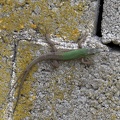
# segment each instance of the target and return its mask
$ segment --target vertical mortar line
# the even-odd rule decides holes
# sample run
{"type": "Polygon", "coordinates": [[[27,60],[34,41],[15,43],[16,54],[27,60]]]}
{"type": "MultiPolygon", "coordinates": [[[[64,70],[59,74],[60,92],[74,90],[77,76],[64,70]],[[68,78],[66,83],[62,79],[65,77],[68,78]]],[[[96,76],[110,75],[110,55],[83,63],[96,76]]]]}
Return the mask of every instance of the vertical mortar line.
{"type": "Polygon", "coordinates": [[[12,65],[11,75],[10,86],[10,90],[11,90],[9,95],[8,98],[8,102],[6,110],[5,118],[8,120],[13,120],[13,105],[14,95],[15,89],[11,87],[14,85],[16,76],[16,71],[15,73],[16,69],[16,60],[17,52],[18,42],[20,41],[15,41],[17,40],[13,39],[14,41],[13,50],[12,65]]]}
{"type": "Polygon", "coordinates": [[[94,29],[93,34],[99,36],[97,37],[102,37],[101,24],[102,26],[102,18],[103,8],[104,0],[97,0],[98,2],[98,4],[96,10],[96,17],[94,25],[94,29]]]}

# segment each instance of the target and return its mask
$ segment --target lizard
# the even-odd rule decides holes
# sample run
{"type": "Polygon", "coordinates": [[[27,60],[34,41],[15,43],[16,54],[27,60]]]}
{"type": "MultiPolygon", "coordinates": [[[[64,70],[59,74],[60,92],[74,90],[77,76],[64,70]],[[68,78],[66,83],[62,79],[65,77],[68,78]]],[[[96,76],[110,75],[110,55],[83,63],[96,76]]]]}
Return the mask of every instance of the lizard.
{"type": "Polygon", "coordinates": [[[42,55],[36,58],[31,62],[30,62],[26,68],[18,78],[13,86],[13,88],[19,87],[18,90],[16,101],[14,106],[13,113],[13,115],[15,111],[18,103],[19,101],[20,93],[25,80],[28,74],[34,65],[35,65],[39,62],[41,62],[45,60],[53,60],[53,62],[55,61],[56,63],[56,59],[58,61],[67,61],[76,59],[88,57],[88,56],[93,55],[100,52],[99,51],[99,50],[95,48],[81,48],[73,50],[65,51],[60,51],[62,52],[56,51],[56,48],[54,47],[54,43],[51,42],[49,36],[50,35],[46,35],[45,37],[47,41],[50,45],[52,48],[52,52],[48,53],[49,54],[42,55]],[[18,80],[21,80],[19,85],[17,84],[18,80]]]}

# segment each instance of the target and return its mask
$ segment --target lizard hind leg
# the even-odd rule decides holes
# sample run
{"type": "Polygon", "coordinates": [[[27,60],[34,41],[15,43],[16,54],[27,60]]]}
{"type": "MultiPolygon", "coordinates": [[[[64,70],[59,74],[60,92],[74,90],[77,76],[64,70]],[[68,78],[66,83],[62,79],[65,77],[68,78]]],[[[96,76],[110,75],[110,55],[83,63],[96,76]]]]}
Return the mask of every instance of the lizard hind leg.
{"type": "Polygon", "coordinates": [[[90,65],[92,64],[92,61],[86,58],[80,58],[81,62],[82,63],[89,66],[90,65]]]}

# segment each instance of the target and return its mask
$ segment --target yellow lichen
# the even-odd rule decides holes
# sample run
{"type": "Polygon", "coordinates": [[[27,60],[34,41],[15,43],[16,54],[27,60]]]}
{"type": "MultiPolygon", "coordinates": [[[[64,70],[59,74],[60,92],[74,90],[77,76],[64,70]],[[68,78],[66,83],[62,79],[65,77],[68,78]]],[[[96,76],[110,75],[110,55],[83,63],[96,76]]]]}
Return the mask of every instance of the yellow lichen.
{"type": "Polygon", "coordinates": [[[0,41],[0,51],[1,49],[0,54],[0,108],[1,106],[0,113],[0,120],[4,119],[3,118],[6,107],[6,102],[7,102],[6,100],[9,89],[9,84],[11,76],[11,72],[12,62],[10,59],[11,54],[12,56],[12,46],[9,45],[12,44],[12,40],[7,38],[7,37],[4,36],[3,39],[1,36],[0,41]],[[3,41],[4,38],[4,43],[3,41]]]}
{"type": "MultiPolygon", "coordinates": [[[[30,115],[29,111],[31,110],[33,105],[33,101],[35,100],[34,90],[32,88],[32,84],[34,80],[33,75],[33,73],[38,69],[35,67],[33,67],[26,79],[23,86],[22,87],[21,94],[20,92],[21,96],[22,97],[20,97],[18,105],[15,112],[14,119],[18,120],[22,119],[26,117],[29,117],[30,115]],[[32,92],[33,93],[32,97],[33,96],[31,99],[30,92],[32,92]]],[[[37,46],[35,46],[27,42],[22,43],[21,41],[20,47],[18,49],[17,65],[18,67],[17,71],[18,75],[19,76],[24,69],[25,69],[28,64],[29,63],[30,63],[33,58],[31,54],[32,54],[31,52],[32,48],[34,52],[37,48],[37,46]]],[[[18,90],[16,90],[16,92],[15,97],[16,97],[18,90]]],[[[21,82],[19,79],[18,84],[21,82]]]]}
{"type": "Polygon", "coordinates": [[[80,17],[84,10],[85,4],[86,3],[80,2],[79,4],[71,6],[70,1],[71,0],[65,1],[57,1],[55,2],[54,0],[54,5],[56,5],[56,10],[52,9],[50,9],[49,1],[45,0],[37,1],[32,2],[31,0],[24,1],[22,2],[14,0],[9,0],[5,1],[0,1],[1,5],[1,10],[2,16],[0,20],[0,30],[2,30],[2,29],[10,32],[15,31],[19,31],[22,29],[30,28],[37,29],[39,30],[41,34],[45,34],[47,32],[53,34],[59,35],[67,40],[76,40],[80,34],[79,29],[78,31],[78,26],[80,22],[80,17]],[[35,11],[37,8],[37,14],[35,11]],[[36,14],[33,13],[35,12],[36,14]]]}
{"type": "Polygon", "coordinates": [[[117,116],[114,114],[111,115],[111,120],[117,120],[117,116]]]}
{"type": "MultiPolygon", "coordinates": [[[[31,28],[36,30],[37,29],[42,34],[48,33],[57,35],[64,38],[66,40],[76,40],[80,34],[78,27],[78,26],[80,22],[80,17],[84,11],[84,7],[85,3],[81,2],[79,4],[71,6],[70,1],[71,0],[65,1],[54,1],[54,5],[56,5],[56,9],[51,9],[49,4],[50,4],[49,0],[45,0],[35,1],[28,0],[21,2],[18,1],[20,0],[0,0],[0,6],[1,4],[0,12],[2,17],[0,19],[0,30],[4,30],[8,33],[12,33],[14,31],[19,31],[23,29],[26,29],[31,28]],[[35,12],[36,8],[39,11],[35,12]]],[[[29,93],[29,91],[34,91],[31,88],[32,81],[28,81],[30,80],[34,80],[32,76],[33,72],[37,69],[34,67],[28,76],[27,79],[24,84],[22,91],[21,90],[22,97],[20,97],[19,103],[16,110],[14,118],[17,120],[19,120],[25,117],[30,115],[28,111],[30,111],[32,105],[35,98],[33,94],[33,99],[31,99],[31,97],[29,93]]],[[[31,53],[31,48],[29,44],[24,42],[24,44],[19,47],[17,55],[17,75],[19,76],[20,73],[25,69],[26,65],[30,62],[32,58],[31,53]]],[[[1,59],[2,61],[3,57],[7,57],[11,55],[11,48],[8,37],[7,40],[5,37],[4,41],[0,41],[1,55],[2,55],[1,59]]],[[[6,71],[7,66],[10,70],[11,66],[11,62],[7,64],[5,64],[5,60],[2,64],[1,75],[0,79],[4,84],[1,84],[1,92],[5,83],[3,80],[4,80],[8,83],[7,79],[8,80],[10,80],[10,75],[9,70],[3,74],[2,75],[2,71],[6,71]]],[[[54,90],[54,97],[53,101],[58,99],[63,100],[64,98],[64,92],[67,92],[67,90],[59,90],[58,85],[54,84],[52,88],[56,90],[55,92],[54,90]]],[[[69,80],[70,78],[66,78],[66,81],[69,85],[69,80]]],[[[0,101],[4,101],[3,100],[1,96],[0,101]]],[[[73,85],[71,89],[75,88],[74,87],[73,85]]],[[[73,76],[71,74],[71,78],[71,80],[73,76]]],[[[3,94],[2,91],[1,94],[3,94]]]]}

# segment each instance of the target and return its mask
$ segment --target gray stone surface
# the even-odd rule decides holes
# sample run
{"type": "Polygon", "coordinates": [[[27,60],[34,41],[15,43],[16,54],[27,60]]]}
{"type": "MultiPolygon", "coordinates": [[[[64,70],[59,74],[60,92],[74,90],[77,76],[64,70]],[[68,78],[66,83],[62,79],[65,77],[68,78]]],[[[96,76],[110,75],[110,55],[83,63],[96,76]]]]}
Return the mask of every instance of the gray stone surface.
{"type": "Polygon", "coordinates": [[[102,28],[102,33],[103,37],[102,42],[106,44],[107,43],[114,42],[112,43],[119,45],[120,47],[120,1],[118,0],[104,0],[103,13],[102,28]]]}
{"type": "Polygon", "coordinates": [[[37,99],[36,99],[34,108],[31,112],[32,116],[32,119],[37,119],[35,120],[49,118],[57,120],[67,120],[65,119],[72,120],[88,120],[86,119],[93,120],[107,120],[114,119],[119,120],[120,118],[120,97],[119,99],[120,91],[120,58],[120,54],[119,52],[109,51],[109,50],[106,46],[101,44],[95,36],[95,38],[89,37],[88,37],[85,45],[93,47],[93,46],[98,48],[102,50],[103,52],[90,58],[91,60],[92,58],[92,65],[88,66],[83,64],[81,64],[79,60],[68,62],[60,62],[60,67],[52,71],[51,66],[49,69],[49,64],[44,62],[45,63],[40,64],[40,66],[37,73],[34,74],[37,79],[36,83],[33,86],[37,87],[37,99]]]}
{"type": "MultiPolygon", "coordinates": [[[[44,61],[37,64],[35,68],[33,68],[28,76],[22,89],[22,93],[15,115],[16,120],[71,120],[120,120],[120,54],[118,51],[114,51],[110,49],[105,45],[100,42],[107,40],[111,41],[111,37],[107,33],[111,30],[110,34],[112,33],[114,40],[117,40],[118,45],[119,41],[116,36],[119,30],[109,29],[109,25],[112,26],[111,21],[105,22],[109,17],[105,19],[105,14],[105,6],[103,15],[104,16],[103,25],[103,39],[96,37],[91,37],[92,32],[94,28],[94,20],[97,2],[94,0],[87,1],[85,12],[81,19],[86,20],[87,25],[83,24],[79,26],[80,32],[87,33],[87,37],[85,41],[82,45],[82,47],[88,47],[100,49],[101,51],[100,53],[95,55],[88,58],[87,59],[91,61],[91,65],[82,64],[80,60],[69,61],[67,62],[59,62],[59,67],[55,69],[51,66],[51,61],[44,61]]],[[[25,31],[17,32],[10,35],[8,34],[5,36],[9,37],[5,40],[0,37],[1,43],[5,43],[0,46],[3,51],[2,55],[1,60],[5,60],[5,61],[9,60],[12,67],[9,68],[11,73],[8,78],[2,78],[3,80],[6,79],[10,80],[14,83],[18,76],[24,69],[28,63],[32,61],[32,59],[43,54],[47,53],[50,49],[46,43],[44,38],[38,33],[34,30],[30,29],[25,31]],[[8,45],[12,49],[8,49],[8,51],[13,51],[12,55],[8,52],[4,52],[8,45]],[[14,63],[11,59],[11,56],[15,58],[14,63]],[[3,55],[6,59],[2,59],[3,55]],[[11,40],[8,42],[9,38],[11,40]],[[9,36],[13,36],[11,38],[9,36]]],[[[65,49],[67,48],[72,49],[79,47],[74,41],[64,41],[63,39],[52,36],[52,40],[58,43],[55,47],[65,49]]],[[[13,101],[7,101],[11,106],[6,108],[3,113],[7,113],[4,115],[4,119],[13,120],[12,111],[13,103],[15,100],[16,96],[14,97],[12,93],[13,101]]],[[[114,5],[115,1],[112,1],[112,5],[110,2],[109,7],[114,5]]],[[[79,2],[80,0],[76,1],[72,0],[72,4],[79,2]]],[[[35,12],[39,14],[39,10],[37,8],[35,12]]],[[[119,22],[116,23],[116,16],[114,23],[119,24],[119,22]]],[[[3,35],[4,31],[2,31],[1,36],[3,35]]],[[[7,76],[8,73],[4,74],[4,76],[7,76]]],[[[106,0],[104,6],[106,5],[107,1],[106,0]]],[[[3,71],[7,70],[8,72],[8,68],[3,71]]],[[[18,2],[23,2],[22,0],[18,2]]],[[[1,71],[3,70],[1,66],[1,71]]],[[[108,10],[107,6],[106,10],[108,10]]],[[[112,16],[113,15],[111,11],[112,16]]]]}

